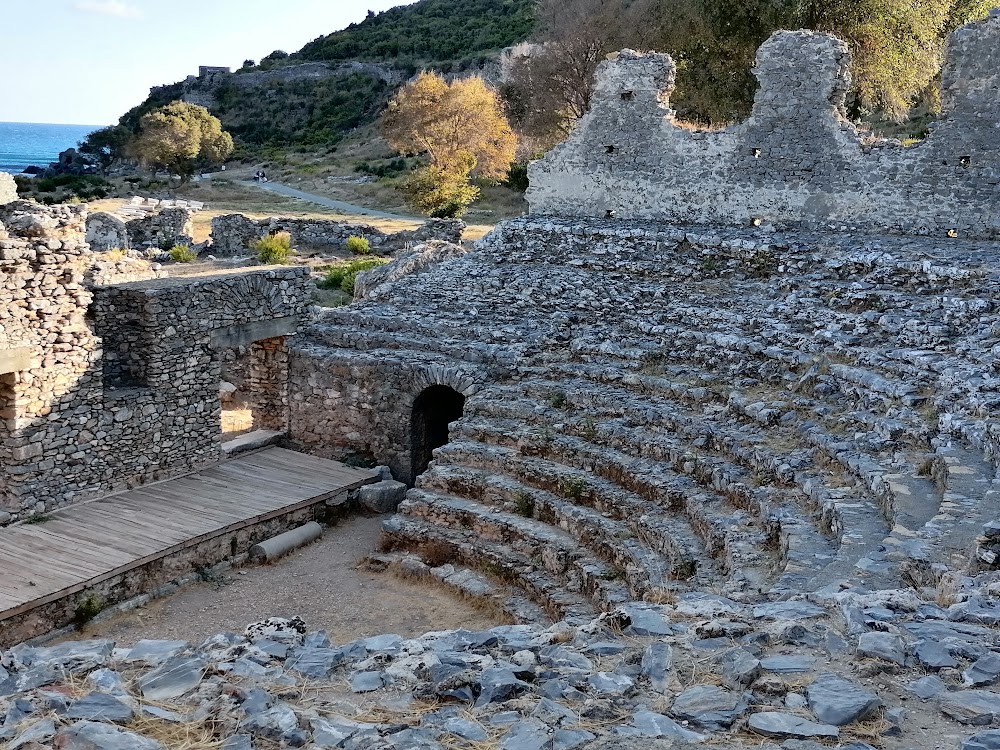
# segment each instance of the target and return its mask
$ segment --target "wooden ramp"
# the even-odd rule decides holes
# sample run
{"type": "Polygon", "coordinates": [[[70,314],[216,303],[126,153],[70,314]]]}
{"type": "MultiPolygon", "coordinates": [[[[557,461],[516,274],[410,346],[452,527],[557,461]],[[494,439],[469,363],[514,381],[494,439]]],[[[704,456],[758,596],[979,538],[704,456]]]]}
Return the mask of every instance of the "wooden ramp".
{"type": "Polygon", "coordinates": [[[212,468],[56,511],[43,523],[18,525],[0,531],[0,637],[6,620],[90,588],[174,553],[326,501],[377,479],[374,473],[296,452],[272,447],[233,459],[212,468]]]}

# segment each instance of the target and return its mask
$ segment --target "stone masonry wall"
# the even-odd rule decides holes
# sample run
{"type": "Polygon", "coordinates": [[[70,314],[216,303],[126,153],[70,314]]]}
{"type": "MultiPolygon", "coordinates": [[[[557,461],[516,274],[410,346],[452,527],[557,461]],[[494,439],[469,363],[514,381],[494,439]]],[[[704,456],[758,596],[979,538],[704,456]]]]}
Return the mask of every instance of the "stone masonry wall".
{"type": "Polygon", "coordinates": [[[0,525],[62,504],[179,473],[220,459],[220,350],[241,337],[248,342],[294,333],[310,307],[307,271],[299,268],[259,269],[246,273],[176,279],[150,278],[158,275],[149,264],[139,261],[112,263],[93,253],[85,242],[85,208],[73,206],[46,207],[20,200],[0,209],[0,307],[0,525]]]}
{"type": "Polygon", "coordinates": [[[719,132],[699,132],[677,125],[669,103],[677,69],[669,55],[624,51],[598,68],[593,107],[569,139],[530,167],[528,199],[533,214],[600,218],[651,219],[680,224],[755,225],[774,224],[817,228],[980,238],[1000,238],[1000,154],[995,147],[1000,120],[1000,10],[993,11],[987,20],[958,29],[950,38],[943,76],[942,116],[926,140],[906,148],[898,141],[865,139],[844,116],[844,100],[850,83],[848,46],[831,35],[803,31],[775,33],[759,50],[755,72],[761,84],[749,120],[719,132]]]}
{"type": "Polygon", "coordinates": [[[391,254],[411,245],[432,240],[441,240],[454,243],[460,242],[466,224],[457,220],[430,220],[417,229],[388,234],[373,226],[340,221],[275,217],[259,220],[253,220],[241,214],[233,214],[213,218],[211,253],[218,257],[229,257],[247,254],[253,242],[265,236],[279,232],[290,232],[294,245],[312,248],[330,248],[343,251],[348,237],[355,236],[368,239],[374,251],[383,254],[391,254]]]}
{"type": "MultiPolygon", "coordinates": [[[[395,477],[406,480],[414,478],[411,458],[411,425],[414,400],[421,392],[432,385],[446,385],[465,395],[473,395],[487,376],[484,370],[474,367],[441,367],[432,362],[418,363],[386,353],[356,356],[350,351],[334,351],[312,344],[295,342],[291,354],[289,378],[290,404],[289,434],[294,442],[311,453],[340,460],[358,456],[388,465],[395,477]]],[[[309,335],[322,339],[325,326],[320,324],[309,330],[309,335]]]]}

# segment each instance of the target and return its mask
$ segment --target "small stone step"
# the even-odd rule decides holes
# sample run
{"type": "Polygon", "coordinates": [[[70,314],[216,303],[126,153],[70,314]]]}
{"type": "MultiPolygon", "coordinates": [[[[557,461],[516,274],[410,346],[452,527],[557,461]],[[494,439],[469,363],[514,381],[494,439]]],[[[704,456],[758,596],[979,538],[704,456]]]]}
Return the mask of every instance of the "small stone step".
{"type": "Polygon", "coordinates": [[[446,551],[457,562],[483,572],[504,583],[521,587],[541,606],[553,621],[565,620],[576,625],[586,624],[596,618],[597,611],[588,599],[565,589],[553,576],[539,569],[524,556],[502,545],[485,542],[472,533],[443,528],[423,520],[399,514],[383,522],[383,547],[419,550],[434,544],[438,551],[446,551]]]}

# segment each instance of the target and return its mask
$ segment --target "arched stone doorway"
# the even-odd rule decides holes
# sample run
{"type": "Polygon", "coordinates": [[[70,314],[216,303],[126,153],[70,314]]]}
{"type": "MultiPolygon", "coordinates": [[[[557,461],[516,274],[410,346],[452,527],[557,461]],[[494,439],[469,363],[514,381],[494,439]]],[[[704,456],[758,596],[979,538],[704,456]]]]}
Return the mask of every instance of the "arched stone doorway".
{"type": "Polygon", "coordinates": [[[434,449],[445,445],[449,438],[449,425],[462,417],[465,403],[465,396],[450,387],[442,385],[433,385],[422,391],[414,400],[411,421],[411,481],[427,470],[434,449]]]}

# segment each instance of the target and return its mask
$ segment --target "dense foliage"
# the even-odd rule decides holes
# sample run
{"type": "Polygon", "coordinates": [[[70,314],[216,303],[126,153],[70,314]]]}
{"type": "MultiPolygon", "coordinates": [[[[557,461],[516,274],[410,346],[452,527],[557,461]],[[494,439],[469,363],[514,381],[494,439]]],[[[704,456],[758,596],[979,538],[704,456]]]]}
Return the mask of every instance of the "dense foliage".
{"type": "Polygon", "coordinates": [[[390,104],[384,118],[382,131],[388,143],[399,152],[424,155],[429,160],[428,166],[414,173],[404,182],[404,191],[411,206],[433,217],[441,218],[459,216],[479,195],[479,189],[471,185],[470,178],[474,175],[488,181],[499,182],[507,177],[517,149],[517,139],[508,122],[498,94],[480,77],[474,76],[449,82],[438,74],[425,72],[406,85],[390,104]]]}
{"type": "Polygon", "coordinates": [[[408,63],[423,64],[453,62],[481,57],[522,41],[529,36],[534,27],[534,0],[424,0],[415,4],[394,8],[378,14],[370,13],[364,21],[309,43],[294,57],[306,60],[342,61],[355,60],[391,62],[402,68],[408,63]]]}
{"type": "Polygon", "coordinates": [[[389,89],[382,80],[366,73],[356,72],[332,76],[328,78],[269,82],[266,91],[256,87],[242,87],[229,82],[214,92],[219,103],[216,112],[224,124],[242,143],[253,146],[282,145],[333,146],[351,129],[373,120],[388,99],[389,89]]]}
{"type": "Polygon", "coordinates": [[[224,130],[221,122],[204,107],[181,101],[177,101],[148,113],[141,118],[138,133],[128,145],[128,149],[141,163],[152,166],[166,168],[184,177],[192,176],[196,169],[203,165],[212,165],[224,163],[234,151],[233,137],[224,130]]]}

